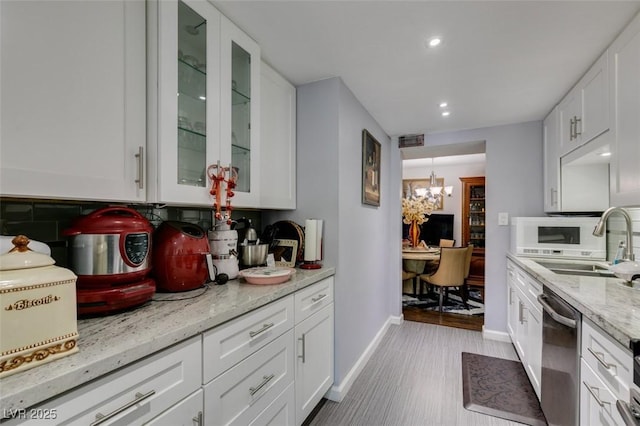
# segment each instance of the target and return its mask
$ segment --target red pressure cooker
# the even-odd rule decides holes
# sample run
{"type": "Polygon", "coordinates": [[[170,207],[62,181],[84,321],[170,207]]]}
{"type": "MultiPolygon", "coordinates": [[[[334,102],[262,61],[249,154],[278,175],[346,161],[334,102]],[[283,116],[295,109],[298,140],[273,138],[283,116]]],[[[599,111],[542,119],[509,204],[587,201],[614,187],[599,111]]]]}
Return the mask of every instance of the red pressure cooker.
{"type": "Polygon", "coordinates": [[[99,209],[87,215],[80,216],[73,221],[70,227],[62,233],[69,238],[69,247],[70,267],[78,276],[77,284],[78,288],[92,288],[107,287],[140,281],[144,279],[151,273],[151,252],[153,227],[147,219],[135,210],[127,207],[113,206],[99,209]]]}

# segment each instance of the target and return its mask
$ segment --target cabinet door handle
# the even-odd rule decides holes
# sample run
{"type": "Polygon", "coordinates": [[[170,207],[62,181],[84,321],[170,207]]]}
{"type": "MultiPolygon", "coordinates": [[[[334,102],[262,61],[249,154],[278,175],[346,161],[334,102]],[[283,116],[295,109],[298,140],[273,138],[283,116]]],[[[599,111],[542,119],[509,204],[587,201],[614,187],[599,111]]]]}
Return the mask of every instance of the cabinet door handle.
{"type": "Polygon", "coordinates": [[[556,205],[557,203],[557,190],[553,188],[550,188],[550,191],[551,205],[556,205]]]}
{"type": "Polygon", "coordinates": [[[260,334],[274,326],[274,323],[272,322],[270,323],[265,323],[262,328],[256,331],[250,331],[249,334],[252,338],[260,334]]]}
{"type": "Polygon", "coordinates": [[[523,318],[523,305],[521,301],[519,301],[518,304],[519,313],[518,314],[519,321],[522,325],[523,321],[524,323],[523,318]]]}
{"type": "Polygon", "coordinates": [[[199,411],[197,415],[198,416],[193,417],[193,422],[198,426],[204,426],[203,419],[203,412],[201,411],[199,411]]]}
{"type": "Polygon", "coordinates": [[[135,155],[137,162],[137,178],[135,181],[138,185],[139,190],[144,188],[144,147],[140,146],[138,151],[135,155]]]}
{"type": "Polygon", "coordinates": [[[321,294],[316,297],[311,299],[312,303],[316,303],[327,297],[327,295],[325,294],[321,294]]]}
{"type": "Polygon", "coordinates": [[[303,333],[301,338],[297,338],[302,342],[302,354],[297,356],[297,357],[302,359],[302,363],[305,363],[306,359],[306,338],[304,333],[303,333]]]}
{"type": "Polygon", "coordinates": [[[589,386],[584,380],[583,383],[594,398],[600,407],[604,407],[605,404],[609,404],[611,403],[607,402],[602,401],[596,393],[596,390],[599,394],[599,388],[589,386]]]}
{"type": "Polygon", "coordinates": [[[574,137],[574,119],[573,116],[570,120],[570,131],[569,140],[572,141],[574,137]]]}
{"type": "Polygon", "coordinates": [[[138,392],[135,395],[135,399],[106,415],[104,415],[101,413],[97,413],[95,416],[96,420],[89,425],[92,426],[96,426],[101,424],[105,422],[126,410],[141,402],[146,399],[154,395],[157,391],[152,390],[146,394],[142,394],[138,392]]]}
{"type": "Polygon", "coordinates": [[[260,384],[255,387],[251,387],[249,390],[251,396],[252,396],[256,393],[275,377],[275,376],[276,375],[272,374],[268,376],[263,376],[263,380],[260,384]]]}
{"type": "Polygon", "coordinates": [[[509,290],[509,304],[510,306],[513,302],[513,288],[510,287],[509,290]]]}
{"type": "Polygon", "coordinates": [[[581,119],[582,118],[576,117],[574,119],[574,130],[575,138],[576,138],[582,134],[582,130],[581,119]],[[578,123],[580,123],[580,131],[578,131],[578,123]]]}
{"type": "Polygon", "coordinates": [[[599,363],[607,369],[609,369],[615,365],[611,364],[607,363],[604,359],[604,354],[600,352],[595,352],[592,348],[588,347],[588,351],[594,356],[599,363]]]}

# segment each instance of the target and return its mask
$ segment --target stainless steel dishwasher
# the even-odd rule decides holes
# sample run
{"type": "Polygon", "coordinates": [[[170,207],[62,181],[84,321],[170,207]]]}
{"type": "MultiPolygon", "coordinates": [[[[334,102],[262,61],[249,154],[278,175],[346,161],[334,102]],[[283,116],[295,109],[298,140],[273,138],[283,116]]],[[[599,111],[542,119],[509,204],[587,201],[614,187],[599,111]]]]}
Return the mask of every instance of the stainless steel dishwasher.
{"type": "Polygon", "coordinates": [[[547,421],[549,425],[575,426],[579,425],[580,358],[581,314],[552,291],[545,286],[542,294],[537,297],[543,309],[543,329],[541,383],[541,406],[547,421]]]}

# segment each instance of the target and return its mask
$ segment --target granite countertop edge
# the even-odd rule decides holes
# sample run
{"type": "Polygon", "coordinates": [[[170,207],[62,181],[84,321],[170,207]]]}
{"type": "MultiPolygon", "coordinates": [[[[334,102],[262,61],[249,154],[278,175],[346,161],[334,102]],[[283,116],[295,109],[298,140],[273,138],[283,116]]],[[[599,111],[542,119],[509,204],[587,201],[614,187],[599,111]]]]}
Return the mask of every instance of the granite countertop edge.
{"type": "MultiPolygon", "coordinates": [[[[209,286],[205,292],[183,301],[166,301],[154,300],[138,308],[114,315],[78,320],[79,352],[0,379],[0,409],[4,412],[31,407],[79,386],[153,354],[261,307],[335,274],[335,267],[324,267],[317,270],[298,270],[287,283],[273,285],[251,285],[234,279],[223,286],[209,286]]],[[[170,296],[180,297],[180,293],[175,293],[170,296]]]]}
{"type": "MultiPolygon", "coordinates": [[[[598,326],[628,351],[630,351],[630,340],[640,338],[640,289],[626,286],[624,280],[613,277],[592,277],[565,275],[557,274],[540,265],[532,258],[521,257],[508,253],[507,257],[544,285],[548,287],[576,309],[586,318],[598,326]]],[[[554,262],[550,258],[543,261],[554,262]]]]}

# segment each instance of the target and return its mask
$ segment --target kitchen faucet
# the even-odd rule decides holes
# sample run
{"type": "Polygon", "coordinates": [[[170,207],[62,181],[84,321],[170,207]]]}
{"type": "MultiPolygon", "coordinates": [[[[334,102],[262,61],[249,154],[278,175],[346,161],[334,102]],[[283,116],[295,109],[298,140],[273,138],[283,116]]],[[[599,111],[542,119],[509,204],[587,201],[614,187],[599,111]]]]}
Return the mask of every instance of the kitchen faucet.
{"type": "Polygon", "coordinates": [[[626,240],[627,238],[627,245],[626,243],[627,250],[623,260],[635,261],[635,256],[633,252],[633,239],[632,222],[631,218],[629,214],[624,208],[618,207],[611,207],[604,211],[593,232],[593,236],[602,237],[604,233],[604,229],[607,219],[612,213],[617,212],[621,213],[625,219],[626,223],[627,231],[626,240]]]}

